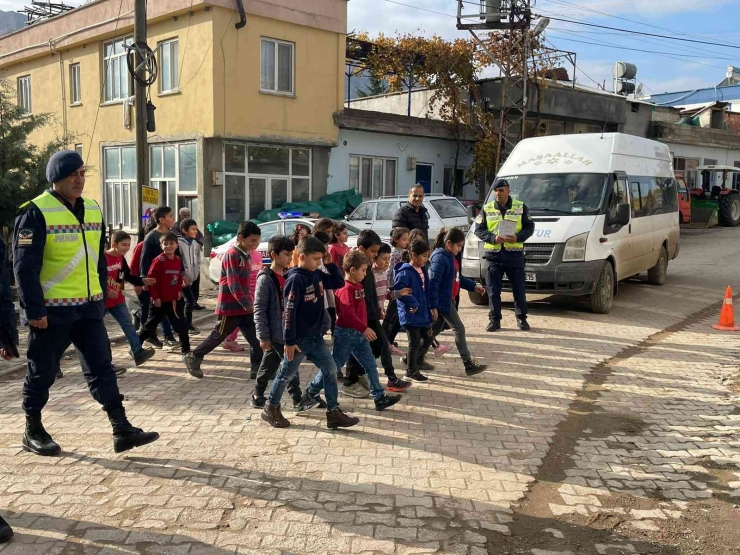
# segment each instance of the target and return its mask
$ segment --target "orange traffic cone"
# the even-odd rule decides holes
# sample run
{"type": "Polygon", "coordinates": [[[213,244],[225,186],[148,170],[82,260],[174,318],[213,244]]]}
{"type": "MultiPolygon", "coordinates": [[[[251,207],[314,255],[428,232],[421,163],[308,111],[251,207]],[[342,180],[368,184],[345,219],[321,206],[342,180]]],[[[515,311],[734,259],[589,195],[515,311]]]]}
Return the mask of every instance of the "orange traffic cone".
{"type": "Polygon", "coordinates": [[[720,314],[718,323],[712,326],[714,329],[726,331],[740,331],[740,328],[735,326],[732,302],[732,291],[730,286],[728,286],[725,295],[724,300],[720,314]]]}

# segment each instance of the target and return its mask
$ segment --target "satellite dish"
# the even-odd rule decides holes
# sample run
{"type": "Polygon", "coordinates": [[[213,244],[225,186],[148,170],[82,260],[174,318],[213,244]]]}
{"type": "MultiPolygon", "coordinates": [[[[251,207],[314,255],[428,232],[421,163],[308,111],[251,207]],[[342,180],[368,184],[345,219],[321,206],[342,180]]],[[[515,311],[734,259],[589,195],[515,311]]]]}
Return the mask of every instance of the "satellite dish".
{"type": "Polygon", "coordinates": [[[643,92],[643,84],[641,83],[639,84],[638,85],[635,94],[636,97],[641,97],[643,92]]]}

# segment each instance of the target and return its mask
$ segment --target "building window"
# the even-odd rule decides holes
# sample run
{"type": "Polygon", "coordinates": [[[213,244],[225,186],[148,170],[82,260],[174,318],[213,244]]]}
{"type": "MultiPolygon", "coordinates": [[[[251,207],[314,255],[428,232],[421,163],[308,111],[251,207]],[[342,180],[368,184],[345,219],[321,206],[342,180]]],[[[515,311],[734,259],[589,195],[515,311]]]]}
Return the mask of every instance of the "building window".
{"type": "Polygon", "coordinates": [[[83,154],[83,145],[82,143],[78,143],[74,145],[74,149],[76,153],[78,153],[82,158],[83,154]]]}
{"type": "Polygon", "coordinates": [[[81,96],[80,63],[75,63],[70,65],[70,102],[72,105],[81,104],[81,96]]]}
{"type": "Polygon", "coordinates": [[[311,150],[307,148],[294,148],[227,143],[224,148],[225,185],[224,190],[224,220],[239,222],[259,216],[263,211],[280,209],[287,202],[297,203],[310,201],[311,195],[311,150]]]}
{"type": "Polygon", "coordinates": [[[179,91],[179,71],[178,54],[179,44],[177,39],[162,42],[159,45],[159,84],[160,93],[179,91]]]}
{"type": "Polygon", "coordinates": [[[150,146],[150,173],[151,187],[159,189],[160,205],[168,205],[175,211],[183,207],[191,208],[191,213],[195,216],[198,210],[197,181],[197,151],[195,143],[180,143],[178,144],[156,145],[150,146]]]}
{"type": "Polygon", "coordinates": [[[294,44],[287,42],[263,38],[261,42],[261,91],[289,94],[294,94],[294,44]]]}
{"type": "Polygon", "coordinates": [[[126,58],[127,52],[126,47],[131,45],[133,41],[132,37],[128,37],[104,43],[104,102],[110,102],[122,100],[132,95],[132,85],[129,75],[126,58]]]}
{"type": "Polygon", "coordinates": [[[695,169],[700,165],[700,160],[697,158],[692,158],[674,157],[673,161],[674,171],[676,177],[684,178],[687,186],[690,189],[701,187],[701,183],[698,179],[698,173],[695,169]]]}
{"type": "Polygon", "coordinates": [[[103,203],[106,223],[113,225],[116,229],[120,226],[129,230],[137,230],[136,213],[137,184],[136,177],[136,150],[134,146],[110,147],[104,149],[104,185],[103,203]]]}
{"type": "Polygon", "coordinates": [[[397,160],[393,159],[366,157],[351,154],[349,168],[349,188],[357,190],[366,198],[377,198],[381,196],[391,196],[396,194],[396,174],[397,160]]]}
{"type": "Polygon", "coordinates": [[[17,87],[18,104],[22,109],[24,114],[29,114],[32,112],[31,97],[31,76],[25,76],[18,78],[17,87]]]}

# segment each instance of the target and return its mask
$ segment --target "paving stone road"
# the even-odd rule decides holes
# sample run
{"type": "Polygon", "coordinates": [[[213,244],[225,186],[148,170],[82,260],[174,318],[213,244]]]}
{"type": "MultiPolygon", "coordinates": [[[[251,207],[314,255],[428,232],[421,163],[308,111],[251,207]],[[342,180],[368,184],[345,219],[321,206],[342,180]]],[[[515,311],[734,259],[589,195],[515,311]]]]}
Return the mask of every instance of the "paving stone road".
{"type": "MultiPolygon", "coordinates": [[[[0,512],[16,529],[14,541],[0,548],[0,554],[329,554],[370,553],[511,554],[733,553],[735,498],[740,499],[740,413],[734,396],[740,335],[712,331],[726,285],[740,286],[740,229],[685,231],[680,258],[669,265],[668,284],[659,288],[635,281],[622,284],[611,315],[594,315],[572,301],[532,303],[532,333],[516,332],[512,311],[505,314],[502,333],[485,334],[486,310],[464,302],[462,312],[473,352],[490,365],[488,372],[466,379],[459,358],[449,354],[439,360],[428,384],[416,384],[393,409],[377,414],[370,399],[340,398],[344,409],[363,418],[360,425],[348,431],[328,432],[320,410],[303,419],[285,411],[294,425],[286,430],[271,429],[247,403],[253,384],[248,378],[248,355],[216,351],[204,364],[205,380],[189,379],[177,355],[163,353],[119,379],[133,424],[161,433],[159,442],[125,455],[114,455],[107,418],[88,394],[78,370],[70,366],[66,377],[55,384],[44,416],[47,427],[64,449],[59,458],[39,458],[20,450],[23,421],[20,405],[21,378],[16,374],[0,379],[0,512]]],[[[313,376],[313,366],[300,367],[304,383],[313,376]]]]}

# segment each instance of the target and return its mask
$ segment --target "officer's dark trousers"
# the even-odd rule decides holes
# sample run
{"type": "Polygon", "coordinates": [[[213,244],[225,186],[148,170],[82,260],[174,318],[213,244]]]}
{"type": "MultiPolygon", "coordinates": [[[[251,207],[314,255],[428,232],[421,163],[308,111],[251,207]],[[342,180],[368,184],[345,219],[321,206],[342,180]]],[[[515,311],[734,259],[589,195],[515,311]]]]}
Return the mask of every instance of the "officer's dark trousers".
{"type": "Polygon", "coordinates": [[[109,339],[102,319],[79,319],[69,324],[48,327],[42,330],[34,327],[30,327],[28,339],[27,372],[23,390],[23,409],[28,414],[39,414],[49,399],[49,390],[55,381],[56,372],[63,354],[72,343],[84,363],[81,368],[93,398],[106,409],[121,405],[121,400],[116,377],[112,367],[112,359],[109,339]]]}
{"type": "Polygon", "coordinates": [[[502,319],[501,296],[502,280],[505,273],[510,282],[515,302],[515,313],[518,318],[526,319],[527,315],[527,308],[525,288],[525,272],[523,267],[507,266],[493,263],[489,263],[486,282],[489,299],[489,318],[497,320],[502,319]]]}
{"type": "Polygon", "coordinates": [[[250,360],[252,369],[257,370],[262,362],[263,352],[256,334],[253,314],[244,314],[246,315],[228,316],[223,316],[210,334],[193,352],[196,357],[203,358],[223,342],[238,327],[249,343],[250,347],[250,360]]]}

